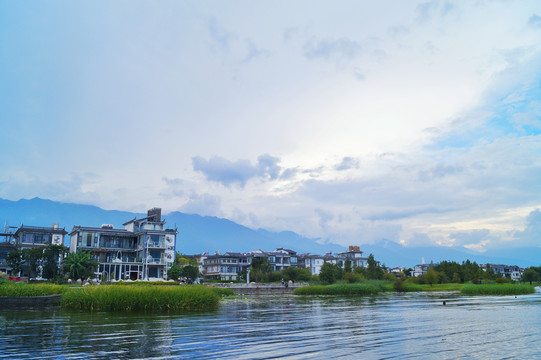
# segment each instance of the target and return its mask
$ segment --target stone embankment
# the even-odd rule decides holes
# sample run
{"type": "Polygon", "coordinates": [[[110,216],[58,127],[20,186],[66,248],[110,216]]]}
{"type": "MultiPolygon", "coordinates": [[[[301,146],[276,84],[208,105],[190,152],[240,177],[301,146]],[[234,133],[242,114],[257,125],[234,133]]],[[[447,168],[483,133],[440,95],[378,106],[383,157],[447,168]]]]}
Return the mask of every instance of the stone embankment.
{"type": "Polygon", "coordinates": [[[238,295],[286,295],[290,294],[297,288],[309,285],[306,283],[297,283],[293,284],[291,283],[287,286],[279,284],[264,284],[252,283],[248,284],[238,283],[205,283],[205,285],[210,286],[226,288],[230,288],[238,295]]]}

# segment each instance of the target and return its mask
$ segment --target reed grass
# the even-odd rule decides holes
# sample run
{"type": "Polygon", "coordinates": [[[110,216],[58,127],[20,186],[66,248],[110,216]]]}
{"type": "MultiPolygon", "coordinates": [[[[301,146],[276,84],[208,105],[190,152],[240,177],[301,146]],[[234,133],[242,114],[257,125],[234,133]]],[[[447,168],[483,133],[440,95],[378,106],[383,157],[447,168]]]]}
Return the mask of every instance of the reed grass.
{"type": "Polygon", "coordinates": [[[349,284],[320,285],[301,287],[294,290],[293,293],[295,295],[353,295],[360,296],[371,295],[375,295],[381,292],[382,290],[379,286],[369,283],[353,283],[349,284]]]}
{"type": "Polygon", "coordinates": [[[517,284],[483,284],[481,285],[469,284],[462,287],[461,293],[467,295],[517,295],[530,294],[535,292],[534,286],[517,284]]]}
{"type": "Polygon", "coordinates": [[[38,296],[42,296],[60,294],[64,293],[67,289],[67,287],[59,285],[47,283],[33,284],[29,284],[17,282],[6,281],[0,284],[0,297],[19,297],[38,296]]]}
{"type": "Polygon", "coordinates": [[[212,287],[211,288],[218,296],[222,297],[227,296],[231,296],[235,295],[233,289],[228,288],[212,287]]]}
{"type": "Polygon", "coordinates": [[[151,312],[157,311],[166,312],[183,312],[212,310],[217,308],[219,301],[219,295],[213,289],[203,286],[196,285],[192,286],[174,286],[170,287],[156,286],[125,286],[101,285],[86,287],[82,289],[70,289],[63,294],[61,301],[61,305],[66,308],[94,311],[115,311],[128,312],[132,311],[151,312]]]}
{"type": "Polygon", "coordinates": [[[402,285],[400,292],[422,292],[445,291],[457,291],[461,290],[464,284],[455,283],[435,284],[431,285],[427,284],[416,284],[411,282],[405,281],[402,285]]]}

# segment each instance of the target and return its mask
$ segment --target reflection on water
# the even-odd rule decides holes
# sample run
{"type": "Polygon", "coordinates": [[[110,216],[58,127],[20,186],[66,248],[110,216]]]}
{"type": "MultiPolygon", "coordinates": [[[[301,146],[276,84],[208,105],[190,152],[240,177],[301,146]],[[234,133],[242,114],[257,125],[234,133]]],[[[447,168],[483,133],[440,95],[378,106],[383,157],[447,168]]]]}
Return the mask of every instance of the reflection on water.
{"type": "Polygon", "coordinates": [[[296,297],[237,297],[226,300],[216,312],[185,315],[89,313],[62,310],[57,308],[14,310],[0,310],[0,358],[21,359],[65,358],[172,359],[220,358],[251,359],[287,358],[295,359],[312,358],[424,358],[450,359],[465,358],[532,358],[541,356],[541,350],[537,350],[536,341],[541,334],[541,295],[490,297],[462,297],[457,294],[436,293],[432,294],[392,294],[370,298],[296,297]]]}

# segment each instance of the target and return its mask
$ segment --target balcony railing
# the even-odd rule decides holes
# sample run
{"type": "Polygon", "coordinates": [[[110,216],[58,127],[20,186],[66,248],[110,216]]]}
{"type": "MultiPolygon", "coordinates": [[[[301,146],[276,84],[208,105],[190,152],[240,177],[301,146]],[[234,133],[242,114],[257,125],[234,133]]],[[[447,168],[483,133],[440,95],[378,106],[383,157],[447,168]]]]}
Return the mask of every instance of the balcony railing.
{"type": "Polygon", "coordinates": [[[163,241],[149,241],[148,243],[148,247],[151,248],[166,248],[165,242],[163,241]]]}
{"type": "Polygon", "coordinates": [[[147,258],[146,264],[152,264],[165,265],[166,263],[165,259],[157,258],[147,258]]]}

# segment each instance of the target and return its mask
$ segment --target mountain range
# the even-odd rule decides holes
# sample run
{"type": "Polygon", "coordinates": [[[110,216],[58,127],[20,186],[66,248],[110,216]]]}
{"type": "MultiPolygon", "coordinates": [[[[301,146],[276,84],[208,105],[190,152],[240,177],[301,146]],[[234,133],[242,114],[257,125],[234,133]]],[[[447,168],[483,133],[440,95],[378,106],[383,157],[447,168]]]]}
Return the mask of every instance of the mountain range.
{"type": "MultiPolygon", "coordinates": [[[[245,252],[258,249],[271,250],[282,247],[291,249],[301,253],[324,254],[330,251],[334,253],[344,251],[346,247],[327,241],[305,237],[290,231],[274,232],[262,229],[252,229],[222,218],[175,212],[163,214],[168,227],[178,228],[176,251],[186,254],[221,251],[245,252]]],[[[0,221],[4,221],[11,226],[29,225],[36,226],[49,226],[53,223],[57,223],[69,233],[73,227],[78,225],[98,227],[102,224],[112,224],[116,228],[123,228],[122,224],[130,219],[146,217],[146,213],[136,213],[113,210],[105,210],[95,206],[60,202],[37,198],[14,201],[0,199],[0,221]]],[[[533,247],[512,248],[488,251],[484,253],[474,252],[465,248],[436,246],[416,247],[407,247],[389,240],[383,239],[373,244],[350,244],[361,246],[361,250],[366,254],[373,254],[377,260],[391,267],[399,265],[409,267],[425,262],[438,262],[444,260],[461,262],[467,259],[481,263],[499,263],[523,266],[541,265],[541,248],[533,247]]],[[[68,246],[69,237],[65,237],[68,246]]]]}

